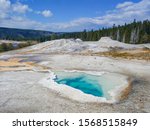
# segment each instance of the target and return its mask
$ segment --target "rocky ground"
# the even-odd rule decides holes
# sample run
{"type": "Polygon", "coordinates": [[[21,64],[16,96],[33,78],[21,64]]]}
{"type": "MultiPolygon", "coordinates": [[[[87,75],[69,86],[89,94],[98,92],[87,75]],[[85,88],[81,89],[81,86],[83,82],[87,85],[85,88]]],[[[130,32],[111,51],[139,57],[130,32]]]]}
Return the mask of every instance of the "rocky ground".
{"type": "Polygon", "coordinates": [[[150,77],[149,44],[145,45],[140,45],[136,46],[128,45],[127,46],[121,43],[105,38],[98,42],[87,42],[68,40],[61,40],[43,43],[22,49],[21,49],[0,54],[0,112],[150,112],[150,77]],[[83,103],[72,100],[61,96],[60,93],[55,92],[41,85],[39,82],[42,79],[49,76],[49,70],[53,71],[56,70],[73,70],[96,71],[105,71],[122,74],[128,76],[132,81],[132,89],[130,93],[127,98],[115,104],[98,103],[94,102],[88,103],[83,103]],[[120,53],[120,51],[127,54],[126,56],[118,55],[113,56],[110,52],[112,51],[115,47],[115,53],[120,53]],[[140,57],[136,57],[137,54],[140,57]],[[105,43],[109,42],[109,44],[105,43]],[[105,53],[107,54],[100,54],[105,53]]]}

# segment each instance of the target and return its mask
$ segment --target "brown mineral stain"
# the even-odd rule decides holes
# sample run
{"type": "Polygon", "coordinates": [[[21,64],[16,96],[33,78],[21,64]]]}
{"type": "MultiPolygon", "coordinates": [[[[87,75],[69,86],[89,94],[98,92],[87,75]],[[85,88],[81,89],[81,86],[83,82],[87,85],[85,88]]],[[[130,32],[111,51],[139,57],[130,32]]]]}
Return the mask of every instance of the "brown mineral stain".
{"type": "Polygon", "coordinates": [[[30,70],[34,68],[32,67],[34,67],[32,62],[19,62],[23,59],[16,58],[12,58],[10,59],[6,60],[8,61],[0,60],[0,71],[8,71],[23,70],[30,70]]]}

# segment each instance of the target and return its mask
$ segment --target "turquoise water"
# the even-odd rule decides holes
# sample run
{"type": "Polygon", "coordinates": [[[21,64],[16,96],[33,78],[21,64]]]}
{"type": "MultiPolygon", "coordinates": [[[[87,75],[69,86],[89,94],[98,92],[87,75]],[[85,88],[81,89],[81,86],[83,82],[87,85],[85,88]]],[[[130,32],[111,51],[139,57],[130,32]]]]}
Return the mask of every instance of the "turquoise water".
{"type": "Polygon", "coordinates": [[[103,97],[103,92],[102,87],[99,83],[97,77],[92,75],[81,73],[69,73],[69,74],[65,72],[61,73],[62,72],[57,72],[56,75],[55,82],[57,82],[59,84],[64,84],[74,88],[80,90],[85,93],[88,94],[89,94],[99,97],[103,97]]]}

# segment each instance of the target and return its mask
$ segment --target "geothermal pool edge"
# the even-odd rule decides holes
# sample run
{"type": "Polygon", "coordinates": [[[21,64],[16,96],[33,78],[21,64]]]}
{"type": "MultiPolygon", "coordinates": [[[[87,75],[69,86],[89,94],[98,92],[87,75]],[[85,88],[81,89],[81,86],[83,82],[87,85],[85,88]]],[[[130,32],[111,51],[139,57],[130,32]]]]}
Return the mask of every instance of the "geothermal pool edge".
{"type": "MultiPolygon", "coordinates": [[[[85,93],[81,91],[63,84],[59,84],[54,80],[56,77],[55,73],[53,71],[49,71],[49,76],[42,79],[38,82],[43,86],[46,87],[55,92],[60,96],[67,98],[71,100],[75,100],[75,101],[83,103],[87,102],[92,103],[92,102],[101,103],[107,103],[112,104],[117,103],[122,100],[123,100],[128,97],[129,94],[131,90],[131,82],[127,76],[123,75],[121,75],[125,78],[126,77],[125,83],[123,84],[118,88],[116,88],[110,92],[109,92],[113,99],[109,100],[104,97],[97,97],[89,94],[85,94],[85,93]]],[[[93,75],[101,75],[105,73],[111,73],[109,72],[96,72],[96,73],[92,71],[81,71],[75,70],[67,71],[69,70],[64,70],[64,72],[81,72],[93,75]]],[[[117,74],[119,73],[114,73],[117,74]]]]}

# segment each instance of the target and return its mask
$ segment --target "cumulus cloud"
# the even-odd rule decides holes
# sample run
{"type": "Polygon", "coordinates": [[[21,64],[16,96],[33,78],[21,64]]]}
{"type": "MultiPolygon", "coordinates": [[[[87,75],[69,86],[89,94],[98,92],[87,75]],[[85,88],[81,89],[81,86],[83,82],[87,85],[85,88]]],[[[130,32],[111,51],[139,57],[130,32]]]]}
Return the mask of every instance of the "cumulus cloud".
{"type": "Polygon", "coordinates": [[[9,10],[11,4],[9,0],[0,0],[0,19],[5,18],[6,17],[9,10]]]}
{"type": "Polygon", "coordinates": [[[35,13],[41,15],[46,18],[54,16],[53,15],[53,13],[49,10],[44,10],[42,11],[35,11],[35,13]]]}
{"type": "Polygon", "coordinates": [[[45,17],[50,17],[54,14],[49,10],[45,10],[40,13],[45,17]]]}
{"type": "Polygon", "coordinates": [[[9,0],[0,0],[0,10],[8,10],[8,8],[9,8],[11,4],[9,0]]]}
{"type": "Polygon", "coordinates": [[[19,0],[15,3],[11,3],[11,1],[9,0],[0,0],[0,17],[4,16],[2,17],[6,16],[7,13],[12,12],[18,13],[20,14],[24,14],[28,12],[32,12],[32,13],[44,15],[42,16],[46,17],[50,17],[54,14],[49,10],[39,11],[35,11],[32,9],[26,4],[22,4],[19,0]]]}
{"type": "Polygon", "coordinates": [[[23,4],[19,2],[16,3],[12,5],[12,10],[15,12],[19,13],[23,13],[23,14],[27,12],[28,11],[32,11],[32,9],[30,9],[28,5],[23,4]]]}
{"type": "Polygon", "coordinates": [[[135,3],[131,2],[123,2],[125,3],[121,3],[116,6],[116,8],[119,8],[117,9],[122,8],[133,5],[135,3]]]}
{"type": "Polygon", "coordinates": [[[39,14],[47,18],[48,17],[52,17],[53,15],[53,13],[49,10],[45,10],[41,11],[37,11],[34,13],[39,14]]]}

